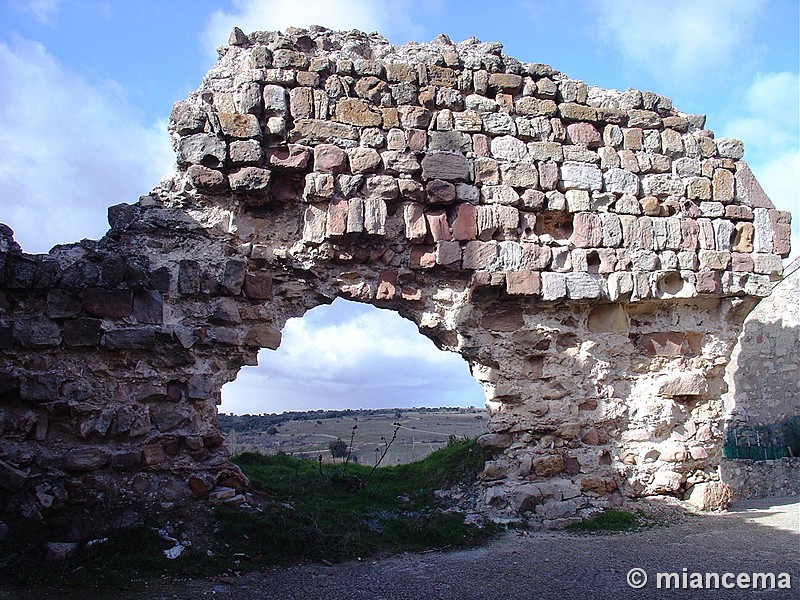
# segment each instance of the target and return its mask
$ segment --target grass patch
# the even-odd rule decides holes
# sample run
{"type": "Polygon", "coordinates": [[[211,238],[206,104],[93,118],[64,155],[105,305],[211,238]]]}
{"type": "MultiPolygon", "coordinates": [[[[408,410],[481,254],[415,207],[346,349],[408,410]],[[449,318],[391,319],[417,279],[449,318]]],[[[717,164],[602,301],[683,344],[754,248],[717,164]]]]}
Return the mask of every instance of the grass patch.
{"type": "Polygon", "coordinates": [[[221,539],[244,554],[268,562],[281,562],[295,560],[335,560],[393,552],[474,544],[489,535],[489,529],[465,525],[461,514],[445,512],[434,497],[434,491],[455,485],[472,483],[485,462],[486,456],[473,440],[454,441],[417,463],[376,469],[370,476],[371,468],[361,465],[324,465],[283,455],[265,456],[254,454],[239,455],[234,460],[248,476],[253,486],[275,494],[267,510],[259,514],[223,509],[219,511],[221,539]]]}
{"type": "Polygon", "coordinates": [[[475,545],[492,534],[494,528],[465,525],[461,513],[448,511],[433,494],[437,490],[474,482],[487,457],[474,440],[452,440],[447,446],[416,463],[376,469],[370,476],[371,468],[352,464],[325,465],[284,455],[242,454],[233,458],[249,478],[253,487],[269,494],[260,510],[220,508],[215,511],[216,528],[203,540],[192,540],[193,544],[176,560],[167,560],[161,552],[175,544],[162,540],[153,528],[143,526],[113,533],[106,542],[84,549],[77,555],[59,564],[45,562],[41,549],[44,541],[64,539],[45,529],[38,531],[17,531],[0,543],[0,553],[7,558],[0,561],[0,575],[21,585],[64,587],[124,587],[133,580],[164,575],[194,577],[258,569],[270,565],[309,560],[339,560],[426,549],[475,545]]]}
{"type": "Polygon", "coordinates": [[[569,526],[568,531],[584,533],[602,533],[621,532],[634,530],[646,525],[648,521],[643,511],[637,511],[637,514],[622,510],[610,509],[603,512],[596,517],[579,522],[569,526]]]}

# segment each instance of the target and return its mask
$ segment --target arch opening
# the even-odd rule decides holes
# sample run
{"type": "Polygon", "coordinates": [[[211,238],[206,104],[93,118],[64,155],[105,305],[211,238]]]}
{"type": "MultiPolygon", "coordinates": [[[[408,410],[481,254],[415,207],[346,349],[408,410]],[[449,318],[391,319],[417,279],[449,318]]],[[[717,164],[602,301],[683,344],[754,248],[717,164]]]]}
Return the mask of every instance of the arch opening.
{"type": "Polygon", "coordinates": [[[281,345],[277,350],[261,349],[257,366],[242,367],[235,380],[223,386],[219,422],[232,451],[285,452],[297,455],[331,457],[330,442],[339,439],[349,443],[354,425],[360,428],[352,438],[354,459],[371,465],[375,448],[381,437],[390,438],[396,425],[400,425],[392,449],[382,464],[390,465],[417,460],[446,444],[450,436],[474,436],[485,432],[488,420],[482,387],[472,376],[466,362],[459,354],[438,349],[432,341],[420,333],[416,325],[395,311],[338,298],[332,304],[315,307],[300,317],[289,319],[283,328],[281,345]]]}

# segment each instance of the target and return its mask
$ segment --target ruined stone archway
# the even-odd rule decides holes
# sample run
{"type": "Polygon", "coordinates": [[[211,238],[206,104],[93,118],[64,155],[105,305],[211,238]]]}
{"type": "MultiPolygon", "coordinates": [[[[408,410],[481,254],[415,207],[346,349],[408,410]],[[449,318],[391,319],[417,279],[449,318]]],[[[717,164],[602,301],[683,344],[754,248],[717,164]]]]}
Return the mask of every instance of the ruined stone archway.
{"type": "Polygon", "coordinates": [[[109,208],[110,231],[102,240],[57,247],[48,255],[23,255],[6,228],[0,239],[0,502],[8,513],[96,527],[116,523],[125,511],[148,512],[207,498],[221,487],[244,492],[244,480],[229,459],[214,424],[220,389],[264,347],[277,347],[285,320],[340,295],[398,311],[441,347],[461,353],[482,385],[494,415],[483,444],[495,454],[481,476],[483,508],[502,515],[526,512],[557,526],[629,496],[660,494],[704,496],[718,484],[724,368],[744,317],[782,271],[780,258],[788,253],[789,215],[775,210],[743,161],[742,143],[703,130],[704,118],[675,111],[668,98],[647,92],[602,90],[570,79],[546,65],[523,63],[501,54],[501,45],[470,40],[456,45],[442,35],[431,43],[393,47],[379,35],[316,29],[246,35],[237,30],[198,90],[176,105],[169,120],[179,171],[134,204],[109,208]]]}

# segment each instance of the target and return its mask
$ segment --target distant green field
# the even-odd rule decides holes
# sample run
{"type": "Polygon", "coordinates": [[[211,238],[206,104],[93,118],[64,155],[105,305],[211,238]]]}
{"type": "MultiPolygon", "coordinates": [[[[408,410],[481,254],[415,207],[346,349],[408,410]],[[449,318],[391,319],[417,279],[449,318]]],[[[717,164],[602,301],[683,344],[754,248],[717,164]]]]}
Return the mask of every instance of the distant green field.
{"type": "Polygon", "coordinates": [[[233,453],[258,452],[265,454],[274,454],[281,452],[297,456],[315,458],[321,454],[326,462],[332,460],[329,445],[338,438],[348,444],[354,432],[351,459],[368,466],[374,465],[378,454],[375,449],[382,450],[393,436],[396,422],[400,424],[396,437],[381,465],[388,466],[408,463],[421,459],[435,450],[445,446],[450,436],[461,438],[477,436],[487,431],[488,413],[482,410],[474,413],[460,413],[443,411],[421,412],[405,410],[395,414],[363,414],[356,416],[286,421],[277,425],[277,434],[264,431],[227,432],[226,440],[233,453]]]}

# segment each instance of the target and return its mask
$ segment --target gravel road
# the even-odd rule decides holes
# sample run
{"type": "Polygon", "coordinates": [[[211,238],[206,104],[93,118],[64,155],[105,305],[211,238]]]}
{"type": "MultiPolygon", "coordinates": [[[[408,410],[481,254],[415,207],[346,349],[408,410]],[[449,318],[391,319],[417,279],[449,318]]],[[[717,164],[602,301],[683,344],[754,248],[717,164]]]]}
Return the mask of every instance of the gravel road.
{"type": "Polygon", "coordinates": [[[47,590],[0,592],[0,600],[42,600],[47,598],[82,599],[178,599],[229,598],[233,600],[268,599],[339,600],[524,599],[627,600],[671,598],[679,599],[800,598],[800,497],[737,503],[727,513],[686,517],[676,524],[625,534],[601,535],[577,535],[560,532],[507,533],[482,548],[460,551],[406,554],[376,561],[357,561],[331,566],[313,564],[284,568],[222,580],[201,579],[189,581],[159,580],[144,582],[133,590],[66,594],[47,590]],[[792,588],[787,590],[717,589],[658,589],[656,573],[675,572],[681,579],[685,568],[688,579],[692,573],[774,573],[780,583],[780,573],[789,573],[792,588]],[[643,569],[649,579],[642,589],[632,589],[625,580],[632,568],[643,569]]]}

